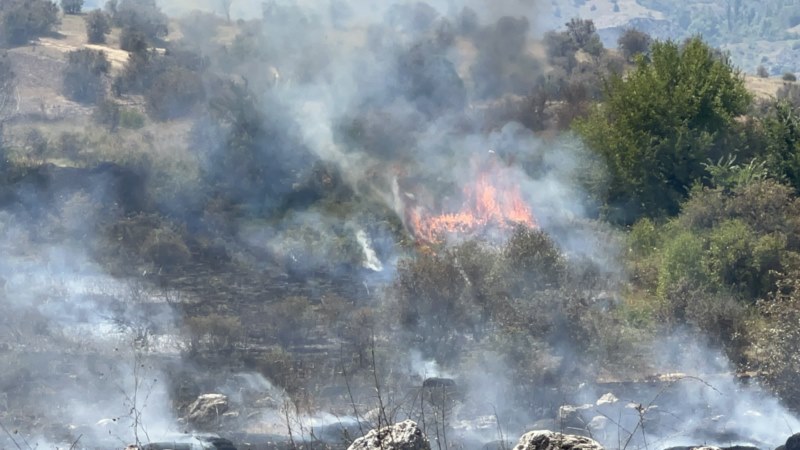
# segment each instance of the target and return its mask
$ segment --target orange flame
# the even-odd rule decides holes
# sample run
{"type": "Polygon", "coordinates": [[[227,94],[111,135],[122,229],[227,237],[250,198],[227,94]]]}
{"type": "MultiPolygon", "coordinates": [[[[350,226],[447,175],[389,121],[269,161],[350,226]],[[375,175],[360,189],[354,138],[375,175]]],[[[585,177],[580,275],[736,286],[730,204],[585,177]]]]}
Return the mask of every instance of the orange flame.
{"type": "Polygon", "coordinates": [[[412,209],[409,214],[409,221],[414,233],[419,240],[435,243],[440,242],[449,234],[469,235],[474,234],[492,226],[503,229],[509,229],[517,225],[522,225],[532,228],[537,227],[537,223],[528,205],[523,200],[519,185],[501,186],[495,180],[505,179],[502,173],[492,173],[491,167],[478,175],[476,181],[464,188],[464,204],[458,212],[429,216],[421,213],[419,209],[412,209]]]}

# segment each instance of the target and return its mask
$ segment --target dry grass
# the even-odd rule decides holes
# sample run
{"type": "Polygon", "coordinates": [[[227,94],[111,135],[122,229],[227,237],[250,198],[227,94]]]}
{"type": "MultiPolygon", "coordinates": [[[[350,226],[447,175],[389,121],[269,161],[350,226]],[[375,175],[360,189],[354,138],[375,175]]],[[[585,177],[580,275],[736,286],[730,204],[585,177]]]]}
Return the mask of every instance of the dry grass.
{"type": "Polygon", "coordinates": [[[776,97],[778,91],[786,82],[779,77],[762,78],[748,75],[749,76],[745,76],[745,84],[747,89],[758,99],[767,99],[776,97]]]}

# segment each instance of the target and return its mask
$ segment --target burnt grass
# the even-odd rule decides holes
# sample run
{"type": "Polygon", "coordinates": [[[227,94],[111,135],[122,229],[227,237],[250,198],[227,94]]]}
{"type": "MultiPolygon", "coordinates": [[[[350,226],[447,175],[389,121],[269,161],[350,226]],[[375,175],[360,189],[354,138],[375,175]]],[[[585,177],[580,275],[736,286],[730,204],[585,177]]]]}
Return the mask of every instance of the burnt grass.
{"type": "MultiPolygon", "coordinates": [[[[384,341],[377,361],[375,355],[376,341],[383,338],[376,315],[386,289],[390,289],[392,280],[374,277],[360,266],[332,266],[332,270],[304,267],[260,249],[249,248],[233,234],[197,225],[198,214],[165,212],[147,193],[145,174],[111,163],[89,168],[64,168],[46,164],[7,171],[0,195],[3,209],[36,224],[71,193],[85,192],[94,203],[115,213],[76,235],[62,236],[41,230],[39,246],[64,239],[82,242],[101,267],[117,278],[133,281],[152,294],[144,300],[101,299],[125,326],[145,328],[153,335],[179,334],[187,343],[180,355],[153,355],[150,363],[167,374],[173,411],[180,418],[196,396],[213,391],[220,381],[239,371],[260,373],[289,395],[297,412],[330,411],[347,417],[356,407],[361,415],[378,406],[374,386],[404,401],[417,398],[424,380],[396,379],[383,364],[395,349],[384,341]],[[154,245],[149,244],[154,229],[166,237],[154,245]],[[176,316],[174,322],[154,320],[171,313],[176,316]],[[388,371],[373,379],[375,366],[388,371]]],[[[75,438],[75,431],[62,424],[54,424],[27,406],[29,399],[52,396],[55,385],[78,396],[92,397],[91,389],[75,375],[87,369],[100,374],[108,362],[88,348],[59,349],[45,346],[38,350],[26,350],[27,365],[8,378],[11,383],[2,387],[12,412],[4,425],[23,432],[65,441],[75,438]]],[[[282,435],[251,432],[234,421],[212,429],[233,441],[240,448],[288,449],[297,446],[282,435]]],[[[534,398],[527,407],[534,416],[553,417],[569,390],[563,382],[532,387],[527,392],[534,398]]],[[[640,381],[598,384],[598,388],[624,392],[632,398],[647,399],[661,394],[663,383],[640,381]]],[[[302,442],[304,448],[345,448],[352,437],[302,442]]],[[[727,436],[707,435],[708,440],[747,440],[736,433],[727,436]]]]}

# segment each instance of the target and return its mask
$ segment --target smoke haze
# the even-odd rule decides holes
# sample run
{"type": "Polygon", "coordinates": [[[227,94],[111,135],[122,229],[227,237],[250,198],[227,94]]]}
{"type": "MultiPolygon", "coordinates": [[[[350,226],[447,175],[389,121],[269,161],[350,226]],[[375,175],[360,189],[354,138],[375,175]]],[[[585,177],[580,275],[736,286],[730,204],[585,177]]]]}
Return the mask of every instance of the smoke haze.
{"type": "MultiPolygon", "coordinates": [[[[216,62],[237,53],[238,58],[210,87],[218,106],[233,98],[242,103],[258,129],[245,144],[230,138],[236,125],[212,126],[214,111],[195,114],[192,135],[205,183],[176,192],[157,207],[188,219],[185,228],[217,233],[234,264],[274,290],[257,293],[262,315],[244,314],[235,331],[246,336],[244,321],[268,322],[271,302],[286,301],[277,280],[302,284],[319,309],[336,306],[309,281],[320,273],[360,294],[344,303],[387,313],[379,318],[360,317],[325,344],[317,335],[325,324],[311,324],[303,337],[334,357],[347,338],[373,345],[372,352],[359,353],[359,364],[400,380],[376,398],[405,406],[392,416],[398,420],[448,410],[456,436],[477,447],[501,439],[514,440],[559,404],[593,403],[605,392],[588,377],[596,374],[571,343],[565,291],[575,295],[594,314],[603,315],[617,302],[624,279],[618,233],[592,219],[597,209],[581,178],[594,163],[571,137],[546,138],[517,123],[491,114],[500,103],[528,96],[547,67],[533,38],[542,33],[543,2],[517,0],[487,1],[453,0],[388,3],[368,1],[232,1],[230,15],[245,28],[224,50],[198,41],[183,44],[216,62]],[[414,254],[412,209],[431,215],[449,213],[464,203],[464,190],[485,166],[497,167],[492,182],[517,185],[537,224],[576,270],[557,288],[537,290],[529,308],[548,307],[556,317],[537,334],[553,346],[531,346],[529,341],[476,343],[490,321],[476,317],[474,330],[451,330],[444,321],[435,332],[459,334],[458,342],[476,345],[469,355],[438,354],[416,334],[401,327],[390,293],[401,259],[414,254]],[[519,399],[509,361],[530,359],[528,368],[551,385],[536,386],[535,399],[519,399]],[[236,215],[196,214],[197,205],[207,205],[222,189],[242,210],[236,215]],[[421,384],[427,378],[453,378],[458,387],[453,407],[421,384]],[[245,167],[240,167],[233,143],[247,149],[245,167]],[[589,288],[575,280],[589,272],[599,280],[589,288]],[[405,393],[406,379],[416,389],[405,393]]],[[[285,426],[295,424],[297,439],[312,440],[330,426],[346,424],[349,431],[382,422],[366,405],[376,406],[373,381],[362,374],[346,386],[356,412],[347,404],[313,413],[302,411],[300,399],[248,367],[217,367],[210,376],[201,363],[184,361],[194,345],[218,345],[231,354],[244,350],[201,334],[189,337],[183,312],[207,299],[211,314],[224,315],[226,302],[158,284],[168,265],[143,266],[140,276],[112,274],[92,237],[125,216],[124,202],[105,179],[98,179],[72,193],[67,211],[56,208],[65,193],[19,189],[12,207],[0,212],[0,271],[4,365],[16,371],[3,389],[7,412],[22,406],[36,411],[35,424],[60,424],[43,436],[19,434],[34,448],[67,447],[77,440],[87,448],[171,439],[192,430],[170,394],[182,386],[182,375],[200,380],[191,395],[218,391],[251,416],[234,418],[249,432],[286,436],[285,426]]],[[[633,434],[635,446],[700,444],[735,429],[728,443],[779,444],[800,422],[757,386],[740,386],[729,379],[705,382],[694,379],[680,380],[653,403],[678,421],[665,420],[652,430],[635,431],[642,416],[626,406],[630,401],[645,404],[658,393],[646,392],[601,411],[603,415],[620,422],[596,437],[611,448],[633,434]],[[721,430],[704,434],[711,416],[720,416],[721,430]],[[784,422],[787,428],[776,435],[770,425],[784,422]]],[[[698,378],[731,371],[729,362],[680,335],[645,356],[654,371],[681,371],[698,378]]],[[[163,11],[176,16],[198,8],[222,15],[218,2],[159,1],[163,11]]],[[[514,230],[504,224],[482,236],[497,255],[511,253],[502,247],[514,230]]],[[[453,278],[464,278],[464,296],[480,297],[466,261],[458,255],[453,278]]],[[[272,341],[292,350],[302,330],[285,323],[287,339],[276,330],[272,341]]],[[[325,368],[338,385],[348,376],[336,362],[325,368]]],[[[518,273],[522,293],[538,274],[518,273]]],[[[448,236],[441,249],[457,248],[464,236],[448,236]]],[[[27,419],[12,415],[7,427],[24,427],[27,419]]],[[[156,238],[184,232],[175,225],[156,238]]],[[[224,280],[225,288],[237,289],[236,281],[224,280]]],[[[5,449],[15,437],[0,438],[5,449]]],[[[266,351],[253,342],[254,353],[266,351]]]]}

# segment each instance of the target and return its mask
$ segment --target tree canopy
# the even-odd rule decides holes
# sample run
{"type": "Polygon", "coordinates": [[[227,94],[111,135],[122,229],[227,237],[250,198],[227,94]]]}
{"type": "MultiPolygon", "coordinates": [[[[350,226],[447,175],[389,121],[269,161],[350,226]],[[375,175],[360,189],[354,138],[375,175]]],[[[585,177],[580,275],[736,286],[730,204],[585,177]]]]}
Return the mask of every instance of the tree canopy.
{"type": "Polygon", "coordinates": [[[742,76],[731,64],[727,57],[717,52],[696,36],[682,44],[672,41],[654,42],[649,58],[639,55],[636,67],[625,77],[612,73],[605,85],[603,101],[588,118],[576,122],[576,128],[589,148],[605,160],[609,173],[609,183],[603,199],[608,208],[609,218],[615,221],[628,223],[643,215],[650,216],[676,213],[681,202],[687,195],[692,184],[702,179],[706,170],[704,164],[710,159],[714,160],[732,151],[720,148],[736,117],[744,114],[751,100],[742,76]]]}

